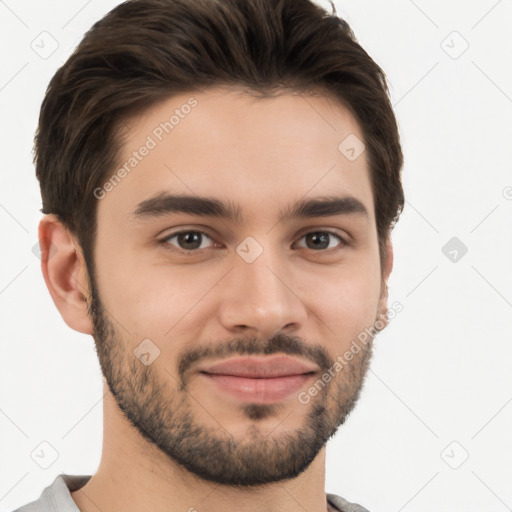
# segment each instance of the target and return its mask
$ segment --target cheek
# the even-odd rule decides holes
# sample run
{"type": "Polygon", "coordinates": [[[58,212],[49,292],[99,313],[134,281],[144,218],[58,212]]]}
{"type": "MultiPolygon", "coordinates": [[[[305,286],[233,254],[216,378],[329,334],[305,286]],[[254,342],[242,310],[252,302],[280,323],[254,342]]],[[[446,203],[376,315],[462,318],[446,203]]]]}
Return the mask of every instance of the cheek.
{"type": "Polygon", "coordinates": [[[376,319],[380,295],[380,276],[370,268],[357,270],[353,267],[343,269],[338,273],[331,272],[329,279],[324,279],[322,287],[317,279],[315,283],[306,284],[305,291],[309,290],[306,294],[309,298],[308,304],[315,316],[320,320],[319,327],[324,333],[327,339],[332,338],[335,344],[342,343],[348,343],[367,327],[372,326],[376,319]]]}
{"type": "Polygon", "coordinates": [[[219,278],[210,271],[198,272],[184,266],[182,268],[163,265],[150,264],[146,261],[136,261],[135,257],[130,260],[127,256],[117,264],[104,258],[96,276],[102,302],[110,314],[135,338],[145,337],[156,340],[164,340],[166,336],[174,335],[194,318],[201,309],[201,301],[205,299],[205,292],[214,287],[219,278]]]}

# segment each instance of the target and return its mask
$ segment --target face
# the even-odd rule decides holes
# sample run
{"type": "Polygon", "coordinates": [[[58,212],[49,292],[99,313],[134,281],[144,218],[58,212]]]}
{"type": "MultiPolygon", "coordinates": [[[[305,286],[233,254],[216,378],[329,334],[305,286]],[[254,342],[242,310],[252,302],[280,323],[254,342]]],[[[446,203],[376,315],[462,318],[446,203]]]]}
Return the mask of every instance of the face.
{"type": "Polygon", "coordinates": [[[98,229],[94,252],[95,271],[91,289],[95,343],[104,377],[121,411],[143,437],[171,459],[202,478],[222,484],[252,486],[292,478],[304,471],[351,411],[358,398],[371,356],[371,337],[350,360],[345,354],[360,334],[373,325],[386,308],[367,155],[349,160],[338,146],[350,133],[365,140],[352,114],[333,99],[318,96],[285,94],[264,100],[233,89],[217,88],[205,92],[175,96],[127,122],[126,137],[117,175],[98,191],[98,229]]]}

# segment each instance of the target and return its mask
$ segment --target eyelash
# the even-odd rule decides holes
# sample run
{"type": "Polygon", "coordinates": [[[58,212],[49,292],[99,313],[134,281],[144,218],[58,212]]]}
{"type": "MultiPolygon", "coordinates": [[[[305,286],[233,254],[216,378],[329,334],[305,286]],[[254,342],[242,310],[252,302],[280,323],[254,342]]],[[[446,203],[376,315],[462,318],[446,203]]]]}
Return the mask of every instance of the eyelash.
{"type": "MultiPolygon", "coordinates": [[[[204,249],[183,250],[174,246],[171,249],[169,240],[181,234],[188,233],[196,233],[206,237],[213,241],[212,237],[205,232],[200,230],[193,230],[189,229],[175,232],[158,241],[163,245],[166,250],[170,250],[181,255],[190,256],[194,256],[204,249]]],[[[317,233],[327,234],[338,239],[341,243],[339,247],[328,249],[318,249],[320,250],[309,249],[312,251],[320,253],[324,252],[331,253],[336,253],[345,247],[350,245],[350,242],[334,231],[323,229],[325,230],[315,230],[304,233],[299,240],[310,234],[317,233]]]]}

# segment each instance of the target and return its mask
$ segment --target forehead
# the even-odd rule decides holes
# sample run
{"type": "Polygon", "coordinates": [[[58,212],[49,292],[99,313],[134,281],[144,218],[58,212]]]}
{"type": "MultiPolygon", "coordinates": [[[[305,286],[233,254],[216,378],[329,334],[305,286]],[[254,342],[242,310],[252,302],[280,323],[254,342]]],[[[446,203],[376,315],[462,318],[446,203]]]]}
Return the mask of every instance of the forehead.
{"type": "Polygon", "coordinates": [[[349,110],[332,97],[298,93],[283,93],[275,97],[259,98],[239,90],[217,87],[207,91],[186,93],[173,96],[125,122],[123,146],[108,192],[98,206],[98,216],[106,212],[121,221],[143,201],[162,193],[182,194],[216,198],[237,208],[245,222],[269,217],[269,222],[290,203],[304,198],[326,196],[353,196],[364,204],[372,219],[374,214],[368,163],[361,128],[349,110]]]}

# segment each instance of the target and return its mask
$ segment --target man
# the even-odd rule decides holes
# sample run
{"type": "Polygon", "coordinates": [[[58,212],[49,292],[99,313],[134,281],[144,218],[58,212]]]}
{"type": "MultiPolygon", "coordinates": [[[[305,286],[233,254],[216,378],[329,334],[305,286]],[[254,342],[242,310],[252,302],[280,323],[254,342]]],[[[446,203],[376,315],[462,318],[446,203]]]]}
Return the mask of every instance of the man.
{"type": "Polygon", "coordinates": [[[41,185],[44,215],[39,228],[43,275],[51,295],[66,324],[93,337],[104,379],[104,437],[101,463],[94,476],[59,475],[38,500],[17,510],[102,512],[163,511],[365,511],[363,507],[325,491],[325,444],[343,423],[357,402],[370,361],[373,338],[387,323],[387,283],[393,260],[390,232],[403,207],[401,146],[383,72],[357,43],[347,23],[306,0],[133,0],[119,5],[93,27],[52,80],[42,106],[35,146],[36,172],[41,185]]]}

